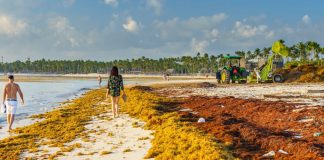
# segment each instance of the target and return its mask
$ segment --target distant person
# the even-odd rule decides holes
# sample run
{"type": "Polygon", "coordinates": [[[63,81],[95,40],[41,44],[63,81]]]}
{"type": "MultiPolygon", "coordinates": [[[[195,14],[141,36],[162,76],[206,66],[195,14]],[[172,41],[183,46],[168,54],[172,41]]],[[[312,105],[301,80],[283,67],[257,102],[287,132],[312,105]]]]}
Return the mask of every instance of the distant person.
{"type": "Polygon", "coordinates": [[[103,78],[99,75],[97,79],[98,79],[99,86],[101,87],[102,79],[103,78]]]}
{"type": "Polygon", "coordinates": [[[126,96],[125,91],[124,93],[123,79],[121,75],[119,75],[118,69],[115,65],[111,70],[111,72],[108,80],[107,91],[107,95],[106,93],[107,99],[109,94],[111,98],[112,107],[112,111],[114,118],[118,117],[119,115],[119,105],[118,103],[119,101],[120,94],[121,90],[123,92],[123,96],[126,96]]]}
{"type": "Polygon", "coordinates": [[[167,80],[167,76],[166,73],[163,73],[163,80],[167,80]]]}
{"type": "Polygon", "coordinates": [[[12,125],[14,121],[15,116],[18,104],[17,99],[17,93],[19,93],[19,95],[22,101],[21,101],[23,106],[24,102],[24,99],[23,94],[18,84],[16,83],[14,83],[14,77],[13,75],[9,75],[8,78],[8,82],[5,86],[3,92],[3,101],[6,106],[7,119],[8,127],[8,131],[12,130],[12,125]]]}

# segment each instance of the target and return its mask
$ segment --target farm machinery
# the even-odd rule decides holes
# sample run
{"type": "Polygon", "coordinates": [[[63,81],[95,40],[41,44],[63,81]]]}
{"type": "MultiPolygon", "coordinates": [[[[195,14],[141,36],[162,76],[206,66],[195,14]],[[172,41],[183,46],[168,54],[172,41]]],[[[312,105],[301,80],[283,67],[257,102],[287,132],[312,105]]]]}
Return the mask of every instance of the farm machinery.
{"type": "Polygon", "coordinates": [[[262,82],[269,82],[280,83],[284,81],[283,75],[279,74],[273,74],[273,61],[276,56],[280,56],[284,57],[288,56],[289,52],[288,48],[280,41],[277,41],[273,43],[272,48],[272,54],[267,60],[267,61],[264,65],[259,68],[255,68],[253,72],[251,72],[247,78],[248,83],[257,82],[257,83],[262,82]]]}
{"type": "Polygon", "coordinates": [[[242,83],[246,83],[247,81],[247,79],[248,73],[244,67],[241,67],[240,60],[243,58],[239,56],[232,56],[228,55],[223,57],[226,65],[223,66],[221,70],[216,73],[216,78],[219,82],[224,83],[237,82],[242,83]]]}
{"type": "Polygon", "coordinates": [[[289,51],[287,47],[280,41],[277,41],[273,43],[272,48],[272,55],[267,59],[265,64],[258,68],[256,68],[252,71],[247,71],[246,68],[241,66],[241,63],[242,57],[238,56],[232,56],[228,55],[223,57],[224,62],[223,65],[222,69],[217,72],[216,73],[216,78],[218,82],[225,83],[232,83],[236,82],[241,83],[246,83],[246,82],[250,83],[257,82],[255,83],[264,82],[271,82],[280,83],[284,81],[283,75],[279,74],[273,74],[273,62],[276,57],[279,56],[285,57],[288,56],[289,51]]]}

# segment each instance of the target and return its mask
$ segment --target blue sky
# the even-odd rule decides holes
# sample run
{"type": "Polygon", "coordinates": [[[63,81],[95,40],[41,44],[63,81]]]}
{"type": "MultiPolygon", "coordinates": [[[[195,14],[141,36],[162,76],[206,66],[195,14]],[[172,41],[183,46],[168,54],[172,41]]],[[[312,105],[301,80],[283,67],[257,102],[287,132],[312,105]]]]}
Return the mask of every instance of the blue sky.
{"type": "Polygon", "coordinates": [[[301,41],[315,40],[324,46],[324,15],[320,6],[324,6],[324,2],[319,0],[308,1],[304,0],[274,0],[270,1],[262,0],[9,0],[0,0],[0,55],[4,57],[5,61],[24,60],[29,57],[33,60],[42,58],[51,59],[86,59],[107,61],[117,59],[135,58],[143,56],[154,58],[173,56],[194,55],[198,52],[213,54],[232,53],[237,50],[253,50],[258,47],[270,46],[272,42],[278,39],[285,39],[288,45],[301,41]]]}

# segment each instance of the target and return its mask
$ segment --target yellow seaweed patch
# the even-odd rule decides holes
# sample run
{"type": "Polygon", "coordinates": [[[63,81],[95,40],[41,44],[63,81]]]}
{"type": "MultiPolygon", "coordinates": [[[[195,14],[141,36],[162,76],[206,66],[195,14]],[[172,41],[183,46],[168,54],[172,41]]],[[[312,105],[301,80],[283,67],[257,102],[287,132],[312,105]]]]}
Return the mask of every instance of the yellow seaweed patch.
{"type": "Polygon", "coordinates": [[[132,150],[128,148],[122,151],[125,152],[123,153],[129,152],[133,151],[132,150]]]}
{"type": "Polygon", "coordinates": [[[152,93],[143,91],[136,89],[127,89],[128,96],[127,104],[122,102],[122,110],[133,116],[141,119],[147,122],[146,126],[150,129],[155,130],[154,137],[152,141],[152,147],[147,154],[145,158],[166,159],[204,159],[208,160],[215,159],[235,159],[229,151],[223,146],[215,142],[212,136],[202,132],[188,122],[181,122],[177,112],[169,112],[163,111],[163,108],[170,108],[170,106],[165,106],[166,102],[171,102],[171,100],[166,98],[160,97],[152,93]]]}
{"type": "Polygon", "coordinates": [[[107,155],[113,153],[109,151],[103,151],[99,154],[102,155],[107,155]]]}
{"type": "Polygon", "coordinates": [[[141,137],[137,139],[140,141],[141,140],[148,140],[150,138],[148,137],[141,137]]]}
{"type": "Polygon", "coordinates": [[[108,135],[109,137],[113,137],[115,135],[111,132],[109,132],[108,135]]]}
{"type": "MultiPolygon", "coordinates": [[[[72,102],[65,106],[47,113],[36,116],[33,116],[33,118],[43,118],[42,122],[37,122],[31,125],[24,127],[15,129],[14,132],[19,135],[13,137],[7,138],[0,141],[0,159],[19,159],[21,153],[27,150],[33,151],[41,145],[48,145],[60,147],[64,147],[64,143],[70,142],[76,138],[77,136],[81,136],[82,131],[85,131],[85,126],[89,120],[90,121],[92,116],[97,116],[102,113],[106,111],[106,106],[98,105],[93,105],[104,100],[105,96],[105,91],[103,89],[90,91],[85,94],[81,97],[72,101],[72,102]],[[43,139],[51,140],[48,142],[41,142],[42,138],[43,139]]],[[[51,159],[61,154],[61,152],[51,155],[51,159]]],[[[65,151],[71,149],[61,148],[65,151]]]]}

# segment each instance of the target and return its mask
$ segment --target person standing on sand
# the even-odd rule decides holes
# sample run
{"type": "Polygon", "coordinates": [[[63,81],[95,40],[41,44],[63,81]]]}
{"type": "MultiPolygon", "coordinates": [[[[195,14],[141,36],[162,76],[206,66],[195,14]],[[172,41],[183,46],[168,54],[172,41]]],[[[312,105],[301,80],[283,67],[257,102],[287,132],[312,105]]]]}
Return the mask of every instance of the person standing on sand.
{"type": "Polygon", "coordinates": [[[119,107],[118,103],[120,95],[120,91],[122,90],[123,94],[123,96],[126,96],[125,91],[124,93],[123,79],[121,75],[119,75],[118,70],[118,69],[115,65],[111,70],[111,72],[108,81],[106,97],[108,98],[109,94],[111,98],[112,108],[112,110],[114,118],[118,117],[119,115],[118,107],[119,107]]]}
{"type": "Polygon", "coordinates": [[[163,80],[167,80],[166,72],[165,74],[163,71],[163,80]]]}
{"type": "Polygon", "coordinates": [[[100,87],[101,87],[102,79],[102,78],[99,74],[98,78],[98,82],[100,87]]]}
{"type": "Polygon", "coordinates": [[[23,106],[24,102],[24,99],[23,94],[18,84],[14,83],[14,77],[13,75],[9,75],[8,78],[8,82],[5,86],[3,92],[3,102],[6,106],[7,120],[8,126],[8,130],[9,132],[12,128],[12,125],[14,121],[14,119],[18,104],[17,101],[17,93],[19,93],[19,95],[22,101],[21,101],[23,106]]]}

